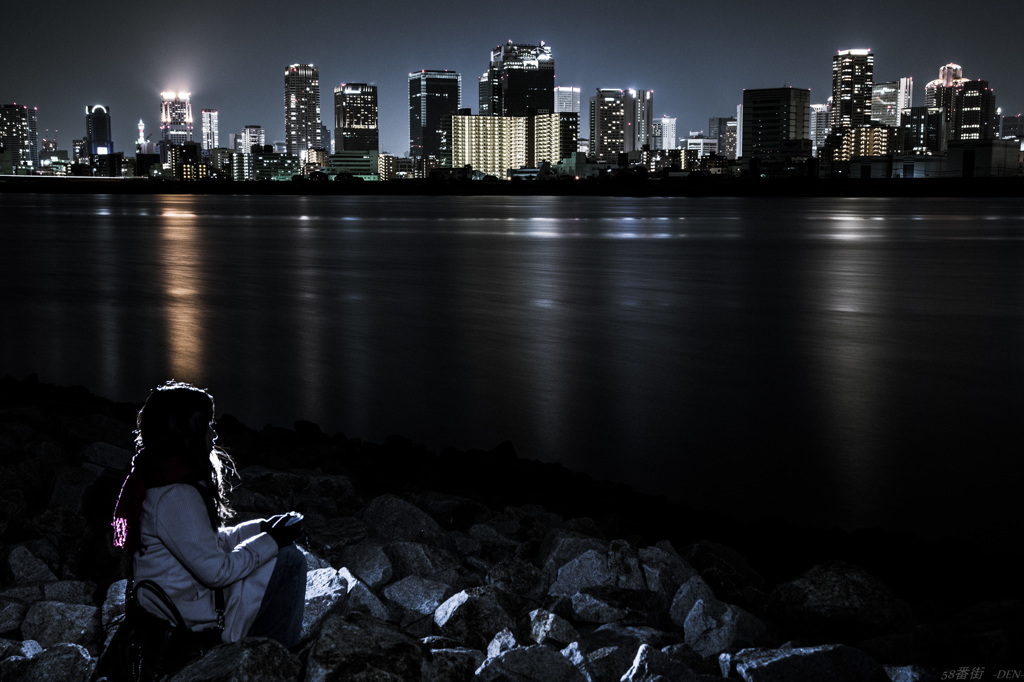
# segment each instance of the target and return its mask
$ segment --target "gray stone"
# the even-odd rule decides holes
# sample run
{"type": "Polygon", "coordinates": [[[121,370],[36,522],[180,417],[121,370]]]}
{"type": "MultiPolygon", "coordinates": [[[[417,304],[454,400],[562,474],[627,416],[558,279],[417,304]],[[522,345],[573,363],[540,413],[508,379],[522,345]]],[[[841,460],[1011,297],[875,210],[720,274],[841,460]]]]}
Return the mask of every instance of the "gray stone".
{"type": "Polygon", "coordinates": [[[15,583],[20,585],[38,583],[52,582],[58,579],[44,562],[23,546],[13,548],[7,558],[7,565],[15,583]]]}
{"type": "Polygon", "coordinates": [[[346,584],[347,594],[346,613],[358,610],[363,611],[376,618],[383,620],[387,620],[387,609],[381,601],[368,586],[349,572],[347,568],[343,568],[338,571],[339,578],[346,584]]]}
{"type": "Polygon", "coordinates": [[[96,442],[84,447],[80,454],[85,461],[121,473],[126,472],[130,465],[133,455],[131,451],[103,442],[96,442]]]}
{"type": "Polygon", "coordinates": [[[939,677],[929,672],[920,666],[916,665],[896,666],[884,665],[883,668],[891,682],[939,682],[939,677]]]}
{"type": "Polygon", "coordinates": [[[347,597],[348,591],[346,582],[342,580],[338,572],[331,568],[325,568],[308,571],[306,575],[305,602],[302,624],[302,638],[307,638],[319,625],[328,612],[332,609],[337,602],[347,597]]]}
{"type": "Polygon", "coordinates": [[[693,568],[673,551],[669,551],[657,546],[639,549],[638,556],[645,578],[647,589],[661,594],[670,599],[675,595],[681,585],[698,574],[693,568]]]}
{"type": "Polygon", "coordinates": [[[218,646],[214,648],[201,658],[191,663],[169,678],[168,682],[249,682],[253,680],[298,680],[301,668],[301,661],[275,640],[264,638],[246,638],[237,642],[218,646]]]}
{"type": "Polygon", "coordinates": [[[13,656],[26,658],[30,658],[44,651],[37,641],[31,640],[22,641],[6,639],[0,639],[0,660],[13,656]]]}
{"type": "Polygon", "coordinates": [[[629,668],[634,657],[634,649],[623,646],[607,646],[588,652],[585,656],[585,663],[582,670],[587,678],[596,682],[619,681],[629,668]]]}
{"type": "Polygon", "coordinates": [[[698,600],[703,600],[706,605],[719,601],[705,581],[698,575],[691,578],[679,587],[672,600],[669,612],[671,622],[681,628],[690,612],[698,600]]]}
{"type": "Polygon", "coordinates": [[[45,649],[59,643],[72,643],[88,647],[97,646],[102,635],[102,629],[100,621],[100,608],[93,606],[45,601],[40,601],[29,607],[21,627],[23,635],[26,639],[33,639],[39,642],[45,649]]]}
{"type": "Polygon", "coordinates": [[[38,682],[42,680],[59,680],[63,682],[86,682],[90,679],[95,667],[95,660],[91,658],[88,651],[83,646],[67,643],[60,643],[49,647],[45,650],[30,657],[13,656],[0,662],[0,678],[6,682],[38,682]]]}
{"type": "Polygon", "coordinates": [[[543,542],[538,552],[537,562],[545,576],[545,580],[550,583],[556,579],[562,566],[566,563],[589,551],[594,551],[602,555],[606,553],[608,548],[608,543],[600,539],[560,529],[550,532],[543,542]]]}
{"type": "Polygon", "coordinates": [[[584,638],[584,645],[590,650],[610,646],[623,646],[630,650],[631,657],[641,644],[648,644],[658,649],[675,644],[682,643],[683,639],[679,633],[663,631],[652,627],[642,626],[631,626],[615,623],[611,623],[599,627],[584,638]]]}
{"type": "Polygon", "coordinates": [[[492,561],[502,560],[516,555],[522,546],[517,542],[498,532],[495,528],[488,524],[477,524],[469,528],[468,535],[480,544],[480,553],[492,561]]]}
{"type": "Polygon", "coordinates": [[[621,682],[697,682],[697,675],[686,665],[669,655],[647,644],[642,644],[639,648],[631,666],[621,678],[621,682]]]}
{"type": "Polygon", "coordinates": [[[0,634],[9,633],[18,630],[23,622],[29,606],[19,600],[0,597],[0,634]]]}
{"type": "Polygon", "coordinates": [[[376,537],[387,542],[402,541],[421,543],[437,543],[446,541],[443,530],[431,516],[413,505],[393,495],[382,495],[372,500],[362,511],[361,518],[376,537]]]}
{"type": "Polygon", "coordinates": [[[628,625],[656,625],[659,620],[659,613],[662,609],[654,593],[613,587],[591,587],[571,596],[572,611],[576,619],[589,623],[620,623],[628,625]]]}
{"type": "Polygon", "coordinates": [[[326,682],[330,680],[362,680],[368,682],[402,682],[420,679],[425,655],[419,642],[406,634],[393,624],[378,620],[362,613],[354,613],[346,616],[332,615],[326,618],[320,631],[310,648],[306,664],[305,682],[326,682]]]}
{"type": "Polygon", "coordinates": [[[457,569],[461,564],[461,558],[453,553],[425,544],[410,542],[395,542],[385,546],[385,550],[392,563],[395,578],[399,579],[411,575],[452,585],[458,584],[461,580],[457,569]]]}
{"type": "Polygon", "coordinates": [[[487,646],[486,649],[487,658],[493,658],[510,649],[517,648],[520,644],[514,633],[510,629],[506,628],[496,634],[487,646]]]}
{"type": "Polygon", "coordinates": [[[49,507],[61,507],[77,512],[81,512],[83,508],[83,502],[88,491],[104,473],[104,468],[95,464],[85,463],[79,466],[61,468],[56,474],[54,484],[49,503],[49,507]]]}
{"type": "Polygon", "coordinates": [[[552,596],[564,596],[571,597],[585,589],[590,587],[614,585],[617,581],[618,576],[614,574],[609,566],[608,556],[605,551],[591,549],[568,561],[558,569],[557,576],[547,593],[552,596]]]}
{"type": "Polygon", "coordinates": [[[341,559],[343,563],[354,575],[358,576],[363,580],[373,589],[378,589],[390,582],[393,576],[393,570],[391,561],[378,541],[366,540],[344,547],[341,552],[341,559]]]}
{"type": "Polygon", "coordinates": [[[461,682],[472,679],[475,672],[485,660],[485,655],[477,650],[465,648],[443,648],[432,650],[423,668],[422,682],[461,682]]]}
{"type": "Polygon", "coordinates": [[[307,571],[316,570],[326,568],[333,568],[330,563],[330,562],[322,558],[311,552],[306,548],[300,545],[296,545],[297,547],[302,553],[306,561],[307,571]]]}
{"type": "Polygon", "coordinates": [[[648,589],[647,581],[640,563],[638,553],[627,541],[619,539],[612,541],[608,553],[608,568],[616,577],[616,581],[613,586],[623,589],[637,591],[643,591],[648,589]]]}
{"type": "Polygon", "coordinates": [[[797,680],[804,682],[891,682],[880,664],[863,652],[845,645],[832,644],[818,647],[783,649],[745,649],[733,654],[725,653],[718,658],[723,677],[737,678],[750,682],[790,682],[797,680]]]}
{"type": "Polygon", "coordinates": [[[584,682],[586,678],[574,665],[557,651],[541,644],[508,650],[493,658],[488,658],[476,672],[476,678],[483,682],[584,682]]]}
{"type": "Polygon", "coordinates": [[[529,599],[540,601],[548,591],[548,586],[542,573],[536,566],[522,559],[516,558],[508,558],[491,567],[485,578],[487,584],[491,584],[529,599]]]}
{"type": "Polygon", "coordinates": [[[452,596],[441,605],[433,615],[437,633],[455,640],[470,648],[484,649],[494,634],[506,628],[512,630],[515,626],[507,594],[491,585],[464,590],[452,596]]]}
{"type": "Polygon", "coordinates": [[[93,605],[94,601],[93,597],[96,587],[93,583],[85,581],[60,581],[49,583],[43,586],[44,600],[76,604],[93,605]]]}
{"type": "Polygon", "coordinates": [[[566,620],[555,614],[543,609],[535,609],[529,613],[530,639],[536,643],[564,647],[573,642],[578,640],[580,636],[577,630],[566,620]]]}
{"type": "Polygon", "coordinates": [[[773,616],[783,623],[821,631],[828,636],[866,638],[889,632],[909,620],[909,609],[905,604],[896,599],[886,584],[863,569],[844,562],[835,561],[816,565],[796,579],[778,586],[772,593],[773,616]]]}
{"type": "Polygon", "coordinates": [[[384,600],[388,604],[392,619],[400,625],[410,634],[421,637],[430,635],[432,631],[434,612],[454,591],[446,584],[428,580],[415,576],[408,576],[387,587],[383,593],[384,600]]]}
{"type": "Polygon", "coordinates": [[[715,592],[719,599],[732,603],[745,600],[748,593],[752,590],[758,590],[764,585],[764,579],[754,570],[740,554],[731,548],[717,543],[703,540],[686,547],[680,554],[702,576],[715,592]]]}
{"type": "Polygon", "coordinates": [[[102,622],[104,626],[109,625],[116,618],[124,613],[125,607],[125,592],[127,584],[127,579],[123,579],[113,583],[108,587],[102,609],[102,622]]]}
{"type": "Polygon", "coordinates": [[[766,629],[764,623],[740,607],[719,602],[707,602],[699,599],[687,617],[684,626],[685,643],[691,647],[695,652],[705,658],[716,656],[723,652],[732,652],[755,645],[766,629]]]}

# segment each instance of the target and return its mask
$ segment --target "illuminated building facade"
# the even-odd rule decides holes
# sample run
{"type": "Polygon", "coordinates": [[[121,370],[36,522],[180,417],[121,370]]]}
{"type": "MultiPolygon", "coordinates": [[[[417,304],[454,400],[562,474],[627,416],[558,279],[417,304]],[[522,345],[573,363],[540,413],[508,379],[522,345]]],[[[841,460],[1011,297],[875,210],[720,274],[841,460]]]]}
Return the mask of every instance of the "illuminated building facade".
{"type": "Polygon", "coordinates": [[[646,91],[630,89],[624,91],[624,127],[623,132],[624,152],[641,151],[644,146],[650,144],[650,137],[653,127],[653,90],[646,91]]]}
{"type": "Polygon", "coordinates": [[[219,111],[214,109],[202,109],[201,114],[202,142],[202,148],[205,157],[209,157],[212,150],[220,147],[219,140],[219,111]]]}
{"type": "Polygon", "coordinates": [[[501,178],[506,177],[508,170],[527,166],[527,142],[528,126],[526,117],[454,115],[451,122],[452,138],[452,168],[471,166],[475,171],[501,178]]]}
{"type": "Polygon", "coordinates": [[[736,156],[736,144],[737,122],[735,117],[713,117],[709,118],[708,131],[708,137],[717,140],[718,144],[718,153],[723,156],[731,160],[735,160],[736,156]]]}
{"type": "Polygon", "coordinates": [[[905,109],[901,115],[901,146],[904,153],[926,155],[944,153],[947,148],[948,134],[946,128],[945,110],[941,107],[922,106],[905,109]]]}
{"type": "Polygon", "coordinates": [[[828,104],[812,104],[810,116],[810,138],[812,142],[812,155],[816,157],[823,146],[830,131],[830,108],[828,104]]]}
{"type": "Polygon", "coordinates": [[[528,160],[528,165],[536,167],[545,162],[554,165],[571,156],[578,149],[579,117],[577,113],[567,112],[558,112],[549,114],[539,114],[532,119],[532,158],[528,160]]]}
{"type": "Polygon", "coordinates": [[[832,112],[832,128],[864,125],[870,120],[873,79],[874,55],[867,49],[839,50],[833,59],[832,112]]]}
{"type": "Polygon", "coordinates": [[[998,139],[999,118],[995,101],[995,95],[986,80],[971,80],[964,83],[955,96],[950,138],[957,141],[980,140],[998,139]]]}
{"type": "Polygon", "coordinates": [[[540,113],[551,113],[555,108],[554,90],[555,64],[550,48],[542,40],[539,45],[515,44],[509,41],[505,45],[496,47],[492,50],[488,70],[479,78],[479,114],[495,116],[531,116],[540,113]]]}
{"type": "Polygon", "coordinates": [[[554,111],[557,113],[580,113],[581,100],[580,97],[581,89],[577,86],[556,86],[554,89],[554,111]]]}
{"type": "Polygon", "coordinates": [[[265,132],[260,125],[249,125],[244,127],[241,136],[237,139],[238,151],[242,158],[240,172],[233,172],[235,180],[249,180],[254,179],[254,153],[261,153],[265,146],[265,132]]]}
{"type": "Polygon", "coordinates": [[[167,163],[167,151],[171,145],[179,145],[193,141],[193,130],[194,126],[190,100],[190,92],[161,92],[161,143],[160,148],[161,162],[167,163]]]}
{"type": "Polygon", "coordinates": [[[895,128],[900,127],[900,119],[902,111],[913,106],[912,101],[913,78],[906,77],[899,80],[873,84],[871,101],[870,120],[883,125],[895,128]]]}
{"type": "Polygon", "coordinates": [[[33,173],[39,166],[38,114],[36,108],[15,104],[0,105],[0,145],[5,149],[4,171],[12,173],[33,173]]]}
{"type": "Polygon", "coordinates": [[[285,145],[287,153],[304,159],[308,150],[322,148],[319,76],[317,67],[311,64],[292,64],[285,70],[284,95],[285,117],[285,145]]]}
{"type": "Polygon", "coordinates": [[[420,159],[429,165],[450,166],[452,162],[451,133],[451,117],[457,114],[461,106],[461,74],[452,71],[422,70],[409,75],[410,143],[410,156],[420,159]]]}
{"type": "Polygon", "coordinates": [[[113,145],[111,137],[111,125],[109,107],[102,105],[86,106],[86,142],[89,155],[105,155],[113,153],[113,145]]]}
{"type": "Polygon", "coordinates": [[[597,89],[597,93],[589,98],[590,152],[596,159],[610,163],[618,162],[618,155],[625,151],[624,131],[625,119],[625,109],[624,92],[617,89],[597,89]]]}
{"type": "Polygon", "coordinates": [[[742,106],[742,156],[744,168],[770,174],[781,172],[792,158],[810,154],[810,91],[806,89],[785,87],[781,88],[755,89],[744,90],[742,106]]]}
{"type": "Polygon", "coordinates": [[[677,119],[674,117],[662,116],[661,118],[654,121],[652,125],[651,141],[650,143],[651,149],[658,150],[669,150],[678,148],[676,133],[676,127],[677,119]]]}
{"type": "Polygon", "coordinates": [[[334,87],[335,129],[336,152],[367,151],[379,151],[378,107],[377,86],[360,83],[342,84],[334,87]]]}

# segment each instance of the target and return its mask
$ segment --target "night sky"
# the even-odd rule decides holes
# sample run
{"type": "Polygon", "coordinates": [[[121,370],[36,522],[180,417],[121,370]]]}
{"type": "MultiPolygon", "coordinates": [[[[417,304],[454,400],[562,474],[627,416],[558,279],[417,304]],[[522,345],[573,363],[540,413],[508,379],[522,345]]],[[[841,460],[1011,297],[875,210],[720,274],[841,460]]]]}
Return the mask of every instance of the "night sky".
{"type": "Polygon", "coordinates": [[[586,101],[596,88],[654,89],[655,114],[677,117],[677,136],[706,129],[709,116],[733,116],[745,88],[789,86],[811,89],[812,103],[824,103],[831,91],[831,57],[839,49],[870,48],[875,54],[875,82],[910,76],[914,78],[914,105],[924,104],[924,86],[949,61],[962,65],[965,77],[987,79],[1005,116],[1024,112],[1024,84],[1018,0],[998,0],[975,4],[948,1],[863,1],[847,5],[786,0],[774,1],[624,3],[599,0],[532,3],[465,1],[283,2],[136,2],[5,2],[0,101],[38,107],[40,136],[57,128],[60,149],[70,149],[72,139],[85,136],[85,105],[102,104],[110,106],[115,149],[133,155],[139,118],[157,140],[162,90],[190,90],[198,140],[201,108],[219,109],[221,147],[246,124],[264,126],[268,142],[284,140],[283,75],[289,63],[314,63],[320,71],[322,119],[333,130],[333,86],[343,82],[368,82],[378,85],[382,150],[402,157],[408,152],[408,73],[422,69],[448,69],[463,74],[463,105],[477,113],[477,80],[487,67],[490,49],[507,41],[550,44],[556,63],[556,85],[582,87],[582,133],[587,133],[586,101]]]}

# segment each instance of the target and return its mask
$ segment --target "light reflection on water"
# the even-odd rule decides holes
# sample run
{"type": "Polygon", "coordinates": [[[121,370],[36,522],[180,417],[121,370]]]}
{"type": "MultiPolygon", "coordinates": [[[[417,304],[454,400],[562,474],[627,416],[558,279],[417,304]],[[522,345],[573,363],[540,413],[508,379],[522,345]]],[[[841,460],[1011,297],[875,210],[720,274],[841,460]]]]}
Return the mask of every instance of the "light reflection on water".
{"type": "Polygon", "coordinates": [[[0,197],[2,228],[3,371],[19,376],[37,371],[45,382],[81,383],[116,400],[141,400],[150,386],[173,376],[211,387],[221,408],[255,427],[303,418],[373,441],[396,432],[433,447],[488,448],[509,438],[524,456],[538,457],[743,516],[778,514],[822,524],[886,525],[931,533],[969,533],[982,512],[990,531],[1019,523],[1019,513],[998,499],[1019,477],[1019,409],[1024,406],[1024,280],[1024,212],[1018,200],[706,199],[191,197],[0,197]],[[952,475],[960,494],[943,497],[952,475]]]}

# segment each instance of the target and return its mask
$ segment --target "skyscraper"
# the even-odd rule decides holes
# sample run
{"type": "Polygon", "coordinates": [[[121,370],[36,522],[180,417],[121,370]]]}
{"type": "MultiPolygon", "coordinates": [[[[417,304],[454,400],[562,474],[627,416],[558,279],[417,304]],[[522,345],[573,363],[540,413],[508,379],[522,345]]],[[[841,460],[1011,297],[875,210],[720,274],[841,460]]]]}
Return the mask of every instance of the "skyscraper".
{"type": "Polygon", "coordinates": [[[810,90],[785,87],[781,88],[755,89],[743,90],[742,121],[742,153],[745,167],[750,167],[751,159],[760,159],[761,170],[770,171],[779,168],[789,158],[803,155],[810,156],[810,90]]]}
{"type": "Polygon", "coordinates": [[[160,154],[162,163],[167,163],[167,153],[169,146],[182,144],[193,141],[193,119],[189,92],[173,92],[167,91],[161,93],[161,122],[160,126],[161,134],[160,154]]]}
{"type": "Polygon", "coordinates": [[[624,152],[625,101],[623,91],[616,89],[599,89],[589,100],[589,118],[591,145],[591,154],[599,160],[611,163],[618,161],[618,155],[624,152]]]}
{"type": "Polygon", "coordinates": [[[111,137],[111,121],[108,107],[102,105],[86,106],[86,136],[88,153],[92,155],[105,155],[113,153],[113,145],[111,137]]]}
{"type": "Polygon", "coordinates": [[[410,139],[410,156],[438,164],[451,163],[451,143],[450,136],[451,116],[457,114],[461,106],[461,73],[436,70],[422,70],[409,75],[410,139]]]}
{"type": "Polygon", "coordinates": [[[360,83],[343,84],[334,87],[335,133],[336,151],[379,151],[378,109],[377,86],[360,83]]]}
{"type": "Polygon", "coordinates": [[[557,113],[580,113],[580,95],[581,91],[578,86],[556,86],[554,89],[554,111],[557,113]]]}
{"type": "Polygon", "coordinates": [[[672,150],[678,147],[676,131],[677,118],[664,115],[659,119],[655,120],[652,125],[651,148],[661,150],[672,150]]]}
{"type": "Polygon", "coordinates": [[[717,153],[730,159],[735,161],[736,151],[736,117],[713,117],[709,118],[708,131],[708,137],[718,141],[717,153]]]}
{"type": "Polygon", "coordinates": [[[812,155],[817,157],[819,149],[824,146],[830,130],[830,108],[828,104],[812,104],[810,116],[810,138],[812,142],[812,155]]]}
{"type": "Polygon", "coordinates": [[[870,109],[873,80],[874,55],[867,49],[839,50],[833,59],[832,116],[832,128],[843,127],[860,126],[868,123],[870,119],[870,109]]]}
{"type": "Polygon", "coordinates": [[[11,151],[11,172],[32,172],[39,167],[39,150],[37,112],[37,108],[14,104],[0,105],[0,146],[11,151]]]}
{"type": "Polygon", "coordinates": [[[646,91],[630,89],[624,91],[624,152],[640,151],[645,145],[649,145],[653,125],[653,90],[646,91]]]}
{"type": "Polygon", "coordinates": [[[552,113],[555,107],[554,98],[555,62],[551,54],[551,48],[541,41],[539,45],[515,44],[511,40],[506,44],[492,49],[488,70],[479,78],[479,115],[518,116],[530,116],[540,113],[552,113]]]}
{"type": "Polygon", "coordinates": [[[220,147],[219,142],[219,111],[214,109],[203,109],[201,112],[202,134],[202,147],[204,154],[207,158],[212,150],[220,147]]]}
{"type": "Polygon", "coordinates": [[[912,98],[913,78],[905,77],[895,81],[879,83],[873,83],[872,90],[870,120],[891,127],[900,127],[900,117],[903,110],[912,107],[912,98]]]}
{"type": "Polygon", "coordinates": [[[995,96],[987,81],[981,80],[974,81],[963,77],[963,69],[959,64],[950,63],[940,68],[939,78],[931,81],[925,86],[925,106],[930,107],[941,107],[945,113],[947,135],[950,140],[995,139],[998,135],[998,116],[995,104],[995,96]]]}
{"type": "Polygon", "coordinates": [[[292,64],[285,71],[284,103],[285,107],[285,141],[287,153],[305,159],[307,150],[323,147],[321,136],[320,95],[318,70],[313,64],[292,64]]]}

